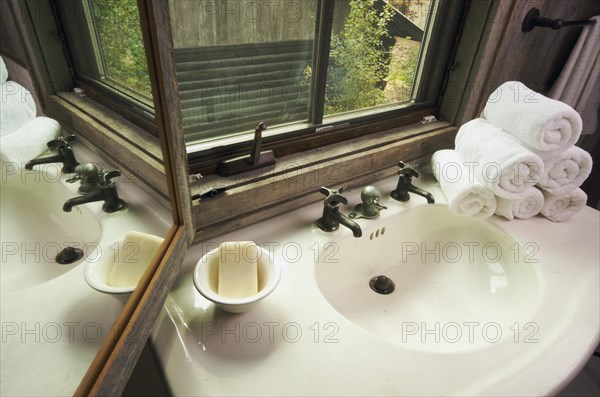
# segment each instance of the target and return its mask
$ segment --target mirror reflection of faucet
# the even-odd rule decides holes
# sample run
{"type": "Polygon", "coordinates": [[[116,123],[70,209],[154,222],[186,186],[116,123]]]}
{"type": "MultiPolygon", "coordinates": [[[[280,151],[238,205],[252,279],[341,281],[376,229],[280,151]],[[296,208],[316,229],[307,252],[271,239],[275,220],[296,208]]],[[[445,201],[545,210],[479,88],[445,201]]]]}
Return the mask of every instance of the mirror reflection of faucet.
{"type": "Polygon", "coordinates": [[[32,170],[34,166],[43,164],[58,163],[62,163],[63,165],[62,171],[66,173],[74,172],[77,165],[79,165],[72,150],[70,143],[76,139],[74,135],[71,135],[63,137],[58,137],[46,143],[48,148],[57,150],[57,154],[49,157],[32,159],[25,164],[25,169],[32,170]]]}
{"type": "Polygon", "coordinates": [[[122,175],[118,170],[110,171],[105,171],[90,162],[76,166],[75,170],[76,176],[67,180],[67,182],[72,183],[80,181],[79,191],[85,195],[72,198],[66,201],[63,206],[63,211],[70,212],[74,206],[99,201],[104,201],[102,208],[104,212],[111,213],[122,210],[126,208],[126,203],[118,195],[115,182],[111,179],[122,175]]]}
{"type": "Polygon", "coordinates": [[[71,177],[65,181],[72,184],[77,181],[81,181],[78,190],[81,194],[90,193],[99,189],[101,169],[96,165],[92,163],[83,163],[75,167],[74,172],[75,176],[71,177]]]}

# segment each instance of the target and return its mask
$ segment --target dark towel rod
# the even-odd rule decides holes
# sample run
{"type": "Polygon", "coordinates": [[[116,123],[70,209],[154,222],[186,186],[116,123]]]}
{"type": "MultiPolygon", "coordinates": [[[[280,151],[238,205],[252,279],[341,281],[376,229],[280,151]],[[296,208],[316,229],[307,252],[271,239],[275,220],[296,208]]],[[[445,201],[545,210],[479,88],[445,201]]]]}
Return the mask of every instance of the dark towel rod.
{"type": "Polygon", "coordinates": [[[522,32],[528,32],[532,31],[536,27],[549,27],[555,30],[559,29],[565,26],[576,26],[591,25],[595,24],[595,20],[584,20],[564,21],[560,19],[553,19],[542,17],[540,15],[540,10],[534,7],[529,10],[524,19],[522,23],[522,32]]]}

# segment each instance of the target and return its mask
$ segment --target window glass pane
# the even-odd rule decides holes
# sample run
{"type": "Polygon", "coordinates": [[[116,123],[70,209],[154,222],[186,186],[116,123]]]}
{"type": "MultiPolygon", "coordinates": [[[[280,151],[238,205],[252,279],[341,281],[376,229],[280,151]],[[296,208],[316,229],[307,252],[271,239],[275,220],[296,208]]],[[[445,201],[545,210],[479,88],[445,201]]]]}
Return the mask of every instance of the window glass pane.
{"type": "Polygon", "coordinates": [[[119,85],[124,86],[149,98],[151,97],[151,89],[140,25],[139,14],[136,0],[90,0],[102,59],[103,77],[119,85]]]}
{"type": "Polygon", "coordinates": [[[325,116],[370,108],[382,105],[407,103],[411,101],[414,84],[414,79],[418,66],[420,52],[429,13],[433,0],[344,0],[335,2],[335,20],[343,20],[343,26],[333,29],[327,79],[325,102],[325,116]]]}
{"type": "Polygon", "coordinates": [[[62,27],[64,30],[77,79],[101,89],[104,95],[141,108],[149,112],[153,108],[151,90],[137,4],[136,0],[67,0],[56,2],[62,27]]]}
{"type": "Polygon", "coordinates": [[[265,122],[270,128],[306,121],[308,116],[309,94],[311,81],[310,68],[312,64],[317,0],[228,0],[201,1],[193,0],[169,0],[169,5],[178,82],[180,94],[185,135],[188,143],[233,136],[253,131],[259,122],[265,122]]]}

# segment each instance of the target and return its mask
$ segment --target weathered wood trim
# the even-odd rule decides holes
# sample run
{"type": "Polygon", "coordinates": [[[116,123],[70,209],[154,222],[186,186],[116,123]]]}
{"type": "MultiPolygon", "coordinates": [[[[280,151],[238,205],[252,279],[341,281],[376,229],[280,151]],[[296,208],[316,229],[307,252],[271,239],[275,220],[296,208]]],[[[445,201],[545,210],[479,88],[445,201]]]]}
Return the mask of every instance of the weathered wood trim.
{"type": "Polygon", "coordinates": [[[78,394],[105,395],[118,395],[122,393],[174,281],[192,240],[194,231],[188,182],[187,163],[180,116],[178,93],[174,77],[174,65],[170,37],[167,2],[162,1],[152,2],[139,0],[138,5],[140,12],[155,105],[156,119],[162,149],[165,160],[164,164],[174,217],[174,235],[162,261],[147,284],[141,285],[130,298],[117,324],[118,328],[115,334],[115,343],[98,360],[97,365],[93,366],[88,382],[83,382],[78,394]]]}
{"type": "Polygon", "coordinates": [[[163,131],[161,138],[162,148],[169,153],[169,162],[165,164],[169,178],[169,183],[174,186],[171,197],[175,205],[176,223],[182,224],[187,230],[188,245],[192,242],[195,231],[191,205],[191,199],[188,176],[189,174],[186,149],[184,137],[179,94],[177,83],[170,22],[168,2],[160,0],[144,1],[139,0],[138,5],[141,15],[142,27],[147,55],[153,59],[148,63],[155,101],[155,115],[159,131],[163,131]]]}
{"type": "MultiPolygon", "coordinates": [[[[313,194],[322,186],[334,187],[349,186],[377,179],[394,171],[398,160],[411,160],[444,148],[453,147],[457,129],[445,123],[438,123],[443,125],[432,131],[419,134],[409,131],[389,133],[397,140],[386,144],[380,135],[380,145],[375,145],[371,142],[358,142],[350,147],[346,144],[333,148],[323,149],[299,156],[291,156],[278,164],[279,169],[273,169],[258,176],[254,176],[249,184],[238,181],[236,186],[214,198],[194,202],[194,212],[197,230],[197,241],[230,231],[268,217],[277,215],[319,199],[320,195],[313,194]]],[[[210,187],[219,187],[214,183],[220,183],[228,178],[211,179],[212,186],[202,184],[193,190],[199,193],[210,187]]]]}
{"type": "Polygon", "coordinates": [[[158,137],[151,134],[126,118],[115,112],[109,108],[86,96],[81,96],[77,95],[73,92],[60,92],[58,96],[80,111],[95,119],[99,124],[103,126],[114,134],[120,137],[128,144],[140,150],[161,163],[163,156],[160,145],[160,141],[158,137]]]}

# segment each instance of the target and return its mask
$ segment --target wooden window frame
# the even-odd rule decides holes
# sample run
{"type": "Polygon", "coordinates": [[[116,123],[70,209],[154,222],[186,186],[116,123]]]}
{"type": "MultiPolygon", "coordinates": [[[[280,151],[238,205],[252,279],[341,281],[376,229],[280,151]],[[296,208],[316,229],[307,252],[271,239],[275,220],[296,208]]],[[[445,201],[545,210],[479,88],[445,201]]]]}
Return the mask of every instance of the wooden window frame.
{"type": "MultiPolygon", "coordinates": [[[[78,52],[78,57],[96,59],[97,63],[104,65],[104,55],[96,46],[93,39],[84,38],[93,34],[95,38],[98,34],[94,22],[88,23],[84,2],[89,0],[82,0],[81,9],[71,10],[65,22],[61,11],[62,7],[73,7],[76,3],[61,3],[54,0],[49,3],[59,32],[58,36],[64,45],[64,56],[70,70],[74,88],[76,87],[82,90],[85,95],[129,120],[153,135],[157,137],[157,127],[151,97],[146,102],[132,94],[134,91],[116,81],[112,84],[101,79],[94,79],[79,73],[75,64],[73,52],[78,52]],[[90,35],[82,34],[75,35],[74,42],[70,42],[69,29],[80,31],[91,31],[90,35]],[[75,12],[86,15],[73,22],[75,12]]],[[[97,69],[105,69],[102,65],[97,69]]],[[[67,96],[63,95],[67,100],[67,96]]]]}

